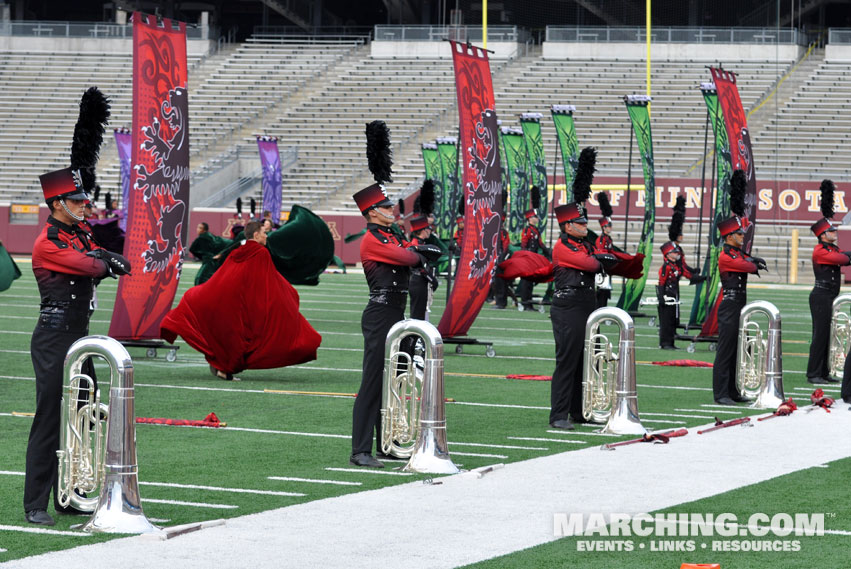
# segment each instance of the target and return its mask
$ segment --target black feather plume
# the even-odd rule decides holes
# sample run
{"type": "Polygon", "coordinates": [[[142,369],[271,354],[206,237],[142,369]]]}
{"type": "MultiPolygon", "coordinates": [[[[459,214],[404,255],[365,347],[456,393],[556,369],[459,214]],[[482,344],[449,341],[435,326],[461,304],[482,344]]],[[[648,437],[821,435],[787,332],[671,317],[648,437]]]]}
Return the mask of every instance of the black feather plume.
{"type": "Polygon", "coordinates": [[[86,191],[93,191],[95,186],[95,167],[97,163],[106,125],[110,116],[110,100],[96,87],[91,87],[82,96],[79,115],[74,131],[70,160],[71,168],[80,170],[83,186],[86,191]]]}
{"type": "Polygon", "coordinates": [[[745,198],[747,182],[746,175],[743,170],[739,169],[733,172],[730,184],[730,208],[732,213],[741,217],[745,215],[745,198]]]}
{"type": "Polygon", "coordinates": [[[241,198],[237,198],[236,201],[236,210],[238,215],[242,215],[242,202],[241,198]]]}
{"type": "Polygon", "coordinates": [[[532,186],[530,191],[531,199],[530,197],[531,203],[531,209],[538,210],[541,206],[541,198],[540,189],[536,186],[532,186]]]}
{"type": "MultiPolygon", "coordinates": [[[[92,203],[95,205],[97,204],[100,194],[100,187],[97,183],[94,187],[92,203]]],[[[107,206],[108,208],[108,203],[107,206]]]]}
{"type": "Polygon", "coordinates": [[[578,203],[583,203],[590,197],[591,191],[591,186],[594,177],[597,153],[595,148],[591,147],[586,147],[581,152],[578,160],[578,164],[573,184],[573,189],[574,201],[578,203]]]}
{"type": "Polygon", "coordinates": [[[835,187],[833,181],[826,179],[822,181],[820,188],[821,196],[821,202],[820,206],[823,217],[830,219],[834,216],[834,195],[835,187]]]}
{"type": "Polygon", "coordinates": [[[433,213],[434,209],[435,196],[434,187],[434,182],[430,179],[426,179],[423,184],[420,194],[420,210],[423,215],[428,215],[433,213]]]}
{"type": "Polygon", "coordinates": [[[110,192],[106,192],[105,197],[105,208],[107,209],[111,209],[112,200],[110,192]]]}
{"type": "Polygon", "coordinates": [[[366,125],[366,130],[367,146],[366,153],[368,161],[368,166],[373,175],[375,180],[380,184],[388,182],[392,182],[392,152],[390,146],[390,134],[387,125],[382,121],[377,120],[371,122],[366,125]]]}
{"type": "Polygon", "coordinates": [[[404,216],[405,214],[405,204],[404,200],[400,198],[398,201],[398,207],[400,216],[404,216]]]}
{"type": "Polygon", "coordinates": [[[596,195],[602,215],[607,218],[611,217],[613,213],[613,209],[612,207],[607,193],[603,192],[600,192],[596,195]]]}
{"type": "Polygon", "coordinates": [[[250,198],[250,213],[252,217],[254,217],[256,213],[256,201],[254,198],[250,198]]]}
{"type": "Polygon", "coordinates": [[[414,201],[413,206],[413,211],[414,215],[418,214],[422,214],[421,201],[421,195],[417,195],[417,196],[414,201]]]}
{"type": "Polygon", "coordinates": [[[685,196],[678,196],[674,205],[672,219],[668,229],[668,236],[670,241],[676,241],[681,234],[682,236],[682,229],[684,224],[686,207],[685,206],[685,196]]]}

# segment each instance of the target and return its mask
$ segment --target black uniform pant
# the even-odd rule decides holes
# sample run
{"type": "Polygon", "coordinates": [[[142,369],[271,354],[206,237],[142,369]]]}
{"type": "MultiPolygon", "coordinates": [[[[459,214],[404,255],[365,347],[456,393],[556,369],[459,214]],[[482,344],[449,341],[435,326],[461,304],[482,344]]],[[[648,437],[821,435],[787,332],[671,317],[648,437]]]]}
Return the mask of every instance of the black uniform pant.
{"type": "Polygon", "coordinates": [[[806,374],[807,378],[828,378],[829,368],[828,363],[831,319],[832,315],[832,304],[837,295],[828,289],[815,288],[810,292],[809,303],[813,324],[808,363],[806,374]]]}
{"type": "Polygon", "coordinates": [[[660,346],[674,346],[674,342],[675,338],[677,321],[677,305],[665,305],[664,296],[658,296],[659,302],[658,308],[659,318],[659,332],[660,346]]]}
{"type": "Polygon", "coordinates": [[[534,284],[533,282],[525,279],[521,279],[518,288],[518,295],[524,308],[531,308],[532,304],[532,295],[534,284]]]}
{"type": "Polygon", "coordinates": [[[611,289],[598,288],[596,291],[596,307],[599,308],[606,307],[608,302],[611,297],[611,289]]]}
{"type": "Polygon", "coordinates": [[[582,412],[582,395],[583,361],[586,321],[595,308],[595,293],[593,289],[587,289],[572,289],[557,292],[554,296],[551,307],[551,319],[555,343],[556,366],[551,385],[551,410],[549,419],[550,423],[570,417],[578,421],[583,421],[582,412]]]}
{"type": "Polygon", "coordinates": [[[499,268],[497,271],[492,280],[491,290],[495,303],[497,307],[505,308],[507,305],[507,284],[505,280],[499,276],[502,272],[499,268]]]}
{"type": "Polygon", "coordinates": [[[426,316],[428,297],[428,292],[429,282],[416,270],[412,274],[409,281],[410,311],[410,318],[422,320],[426,320],[426,316]]]}
{"type": "MultiPolygon", "coordinates": [[[[64,360],[70,346],[78,339],[86,335],[86,332],[67,332],[36,327],[31,340],[31,354],[36,380],[36,408],[27,446],[24,498],[23,503],[25,511],[47,509],[51,488],[54,493],[54,506],[59,507],[56,496],[58,452],[60,443],[61,402],[64,379],[64,360]]],[[[95,380],[94,367],[89,359],[84,364],[81,370],[95,380]]]]}
{"type": "Polygon", "coordinates": [[[404,305],[392,305],[369,302],[363,312],[361,324],[364,342],[362,382],[353,409],[352,454],[371,453],[374,433],[380,439],[380,413],[383,379],[385,343],[390,328],[396,323],[404,319],[404,305]]]}
{"type": "Polygon", "coordinates": [[[846,357],[844,368],[843,378],[841,386],[841,397],[846,403],[851,403],[851,352],[846,357]]]}
{"type": "Polygon", "coordinates": [[[718,310],[718,328],[719,332],[713,371],[713,392],[715,400],[727,397],[736,398],[740,396],[736,387],[737,365],[737,351],[740,310],[746,305],[746,296],[742,294],[732,298],[723,298],[718,310]]]}

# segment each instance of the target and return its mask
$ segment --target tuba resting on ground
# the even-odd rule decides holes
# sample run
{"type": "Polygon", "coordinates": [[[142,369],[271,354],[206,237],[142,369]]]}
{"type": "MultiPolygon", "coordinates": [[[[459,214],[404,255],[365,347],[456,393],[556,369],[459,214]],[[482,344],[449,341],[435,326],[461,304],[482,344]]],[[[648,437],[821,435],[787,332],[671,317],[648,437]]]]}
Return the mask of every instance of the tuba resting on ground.
{"type": "Polygon", "coordinates": [[[443,359],[443,343],[439,331],[425,320],[406,319],[395,324],[389,331],[385,346],[385,366],[383,382],[381,414],[381,452],[402,458],[411,458],[403,470],[427,473],[442,473],[451,474],[459,471],[449,456],[446,434],[443,359]],[[411,343],[415,340],[414,357],[402,349],[403,343],[411,343]]]}
{"type": "Polygon", "coordinates": [[[756,399],[750,407],[757,409],[775,409],[785,401],[782,376],[781,320],[779,311],[774,305],[766,301],[757,301],[744,306],[740,313],[737,364],[736,388],[743,396],[756,399]],[[759,323],[753,319],[759,315],[765,316],[768,322],[767,339],[759,323]]]}
{"type": "Polygon", "coordinates": [[[157,530],[142,513],[138,488],[136,453],[133,375],[132,362],[127,350],[117,341],[107,336],[88,336],[78,340],[70,347],[65,359],[64,372],[68,382],[63,391],[58,458],[58,500],[62,506],[70,505],[82,511],[94,512],[91,519],[81,526],[82,531],[112,533],[145,533],[157,530]],[[100,357],[108,363],[110,370],[108,406],[101,401],[101,396],[91,377],[82,372],[83,363],[90,357],[100,357]],[[98,497],[82,497],[86,494],[98,493],[98,497]]]}
{"type": "Polygon", "coordinates": [[[640,423],[637,402],[634,345],[634,322],[627,312],[613,307],[604,307],[596,310],[590,315],[586,323],[582,395],[582,407],[583,417],[588,421],[606,424],[601,432],[617,434],[643,434],[647,432],[640,423]],[[607,336],[599,332],[600,325],[607,321],[611,321],[617,324],[619,331],[618,352],[614,352],[613,347],[607,336]]]}
{"type": "Polygon", "coordinates": [[[844,367],[846,356],[851,345],[851,313],[848,309],[851,304],[851,294],[845,294],[835,297],[832,306],[832,312],[828,363],[830,376],[841,378],[844,373],[844,367]]]}

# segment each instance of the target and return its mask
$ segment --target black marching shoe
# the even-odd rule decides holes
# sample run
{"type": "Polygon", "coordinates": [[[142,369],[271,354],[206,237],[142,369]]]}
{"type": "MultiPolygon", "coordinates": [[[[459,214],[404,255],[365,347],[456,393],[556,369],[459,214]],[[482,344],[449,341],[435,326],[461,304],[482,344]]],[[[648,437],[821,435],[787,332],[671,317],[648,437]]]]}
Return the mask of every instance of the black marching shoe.
{"type": "Polygon", "coordinates": [[[370,454],[365,452],[352,455],[350,458],[350,464],[361,467],[378,468],[384,468],[384,464],[379,461],[370,454]]]}
{"type": "Polygon", "coordinates": [[[844,403],[851,404],[851,396],[847,396],[849,397],[843,397],[842,399],[844,403]]]}
{"type": "Polygon", "coordinates": [[[679,350],[679,348],[673,345],[664,345],[659,347],[662,349],[665,350],[679,350]]]}
{"type": "Polygon", "coordinates": [[[843,380],[835,378],[831,376],[827,376],[826,378],[825,376],[825,380],[830,383],[839,383],[843,380]]]}
{"type": "Polygon", "coordinates": [[[554,421],[550,423],[550,427],[557,429],[568,430],[574,430],[575,426],[573,422],[569,419],[561,419],[554,421]]]}
{"type": "Polygon", "coordinates": [[[390,454],[386,454],[378,450],[375,454],[375,458],[379,460],[379,461],[384,460],[391,460],[389,461],[398,460],[404,460],[390,454]]]}
{"type": "Polygon", "coordinates": [[[56,525],[54,519],[44,510],[32,510],[25,513],[25,515],[27,522],[34,524],[50,526],[56,525]]]}
{"type": "Polygon", "coordinates": [[[737,403],[747,403],[752,402],[755,400],[753,398],[745,397],[747,396],[738,395],[733,397],[732,396],[732,400],[737,403]]]}
{"type": "Polygon", "coordinates": [[[810,383],[819,385],[831,383],[826,379],[821,377],[808,377],[807,380],[810,383]]]}
{"type": "Polygon", "coordinates": [[[717,404],[724,405],[735,405],[735,401],[729,397],[721,397],[723,398],[715,399],[715,403],[717,404]]]}

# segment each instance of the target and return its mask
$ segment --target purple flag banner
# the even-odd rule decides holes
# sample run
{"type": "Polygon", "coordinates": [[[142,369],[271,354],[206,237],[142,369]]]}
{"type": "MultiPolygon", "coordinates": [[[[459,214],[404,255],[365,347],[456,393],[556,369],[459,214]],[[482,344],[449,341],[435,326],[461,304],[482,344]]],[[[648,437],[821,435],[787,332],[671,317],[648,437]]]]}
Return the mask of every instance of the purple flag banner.
{"type": "MultiPolygon", "coordinates": [[[[120,164],[120,178],[121,188],[120,216],[119,226],[126,232],[127,215],[126,215],[129,198],[130,179],[132,152],[132,136],[129,129],[122,128],[120,129],[115,129],[114,133],[120,164]]],[[[110,204],[106,204],[108,209],[110,204]]]]}
{"type": "Polygon", "coordinates": [[[280,220],[280,215],[282,196],[282,173],[280,156],[276,137],[258,137],[257,141],[260,155],[262,170],[262,210],[270,212],[273,219],[277,224],[280,220]]]}

